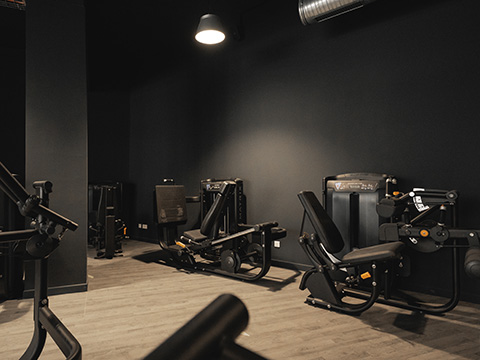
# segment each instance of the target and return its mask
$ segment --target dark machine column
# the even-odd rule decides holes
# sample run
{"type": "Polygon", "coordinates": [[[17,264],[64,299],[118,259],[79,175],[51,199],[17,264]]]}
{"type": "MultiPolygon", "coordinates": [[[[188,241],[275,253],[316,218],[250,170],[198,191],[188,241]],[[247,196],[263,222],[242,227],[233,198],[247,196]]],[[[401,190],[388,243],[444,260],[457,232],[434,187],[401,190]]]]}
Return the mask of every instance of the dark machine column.
{"type": "MultiPolygon", "coordinates": [[[[59,212],[79,222],[79,229],[51,256],[49,264],[49,285],[54,288],[54,292],[69,292],[86,290],[87,206],[88,175],[87,170],[87,103],[85,37],[85,10],[83,0],[44,0],[28,2],[26,15],[26,189],[32,192],[32,183],[37,180],[50,179],[55,185],[53,199],[59,212]]],[[[27,269],[26,289],[33,289],[32,269],[27,269]]]]}

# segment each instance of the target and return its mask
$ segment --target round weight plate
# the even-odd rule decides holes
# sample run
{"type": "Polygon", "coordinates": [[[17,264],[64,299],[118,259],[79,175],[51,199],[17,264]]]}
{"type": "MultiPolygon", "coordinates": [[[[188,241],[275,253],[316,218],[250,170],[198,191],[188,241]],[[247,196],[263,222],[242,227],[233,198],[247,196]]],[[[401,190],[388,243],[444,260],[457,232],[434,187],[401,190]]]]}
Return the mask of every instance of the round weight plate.
{"type": "Polygon", "coordinates": [[[226,271],[233,273],[235,273],[239,271],[241,265],[241,261],[239,256],[235,251],[231,250],[226,250],[221,253],[221,268],[226,271]]]}
{"type": "Polygon", "coordinates": [[[27,253],[33,257],[38,259],[43,258],[50,254],[54,249],[53,240],[45,234],[36,234],[29,239],[26,244],[26,249],[27,253]]]}

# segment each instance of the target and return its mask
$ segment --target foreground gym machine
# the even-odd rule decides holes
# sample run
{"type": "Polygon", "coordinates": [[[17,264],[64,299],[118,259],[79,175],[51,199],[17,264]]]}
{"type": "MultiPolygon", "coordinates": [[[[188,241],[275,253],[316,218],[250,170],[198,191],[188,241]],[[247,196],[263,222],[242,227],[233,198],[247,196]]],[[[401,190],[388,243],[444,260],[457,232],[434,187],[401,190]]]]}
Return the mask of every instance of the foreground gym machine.
{"type": "Polygon", "coordinates": [[[232,207],[236,207],[237,201],[236,193],[237,182],[232,180],[215,182],[215,194],[213,202],[203,218],[200,229],[185,231],[179,238],[177,234],[177,226],[186,223],[187,219],[185,189],[180,185],[157,185],[155,189],[158,226],[162,233],[159,240],[160,246],[170,254],[173,261],[180,266],[196,270],[211,272],[244,280],[254,281],[264,276],[269,270],[271,263],[271,247],[272,241],[286,236],[286,230],[278,227],[276,222],[268,222],[251,225],[237,223],[232,207]]]}
{"type": "Polygon", "coordinates": [[[49,195],[52,191],[52,183],[48,181],[36,181],[33,185],[36,191],[36,195],[30,195],[26,190],[12,175],[0,161],[0,188],[13,202],[17,204],[21,214],[27,218],[32,219],[32,229],[14,231],[0,232],[0,243],[15,242],[23,243],[25,247],[25,259],[35,260],[34,316],[34,333],[30,344],[20,360],[38,359],[43,349],[48,332],[67,359],[81,359],[81,346],[74,336],[70,333],[63,323],[59,320],[48,306],[47,292],[48,288],[47,279],[48,257],[59,245],[64,235],[67,230],[75,231],[78,227],[76,223],[48,209],[49,195]],[[61,226],[61,230],[57,232],[57,226],[61,226]]]}
{"type": "Polygon", "coordinates": [[[387,192],[386,197],[378,202],[377,211],[380,216],[390,218],[392,222],[380,225],[379,232],[380,244],[353,250],[339,259],[334,255],[341,252],[344,245],[343,240],[336,226],[313,193],[305,191],[298,195],[305,210],[299,243],[315,266],[304,274],[300,287],[303,291],[306,287],[311,293],[307,299],[307,303],[351,314],[358,314],[367,309],[376,301],[397,307],[434,314],[444,313],[453,309],[458,304],[460,287],[458,253],[458,247],[468,247],[465,258],[465,272],[473,278],[480,278],[480,244],[478,239],[480,230],[468,230],[445,226],[448,206],[452,209],[451,222],[455,226],[455,204],[458,194],[454,191],[415,189],[407,194],[392,195],[387,192]],[[452,249],[452,296],[445,304],[435,305],[414,298],[395,288],[396,271],[402,263],[402,251],[407,246],[421,252],[433,252],[443,248],[452,249]],[[309,218],[314,230],[313,235],[303,234],[305,215],[309,218]],[[367,300],[359,305],[353,305],[342,300],[345,296],[367,300]],[[465,238],[468,245],[461,245],[457,242],[465,238]],[[433,215],[438,215],[438,220],[431,220],[433,215]],[[411,219],[414,210],[419,214],[411,219]],[[380,274],[378,264],[379,260],[382,264],[380,274]],[[400,216],[403,221],[397,221],[400,216]]]}
{"type": "Polygon", "coordinates": [[[307,298],[306,302],[312,305],[323,307],[350,314],[359,314],[372,306],[378,298],[381,292],[383,273],[394,260],[400,258],[400,252],[404,246],[403,242],[398,241],[375,245],[351,251],[347,253],[340,259],[332,255],[341,252],[345,245],[344,241],[338,229],[322,206],[314,193],[310,191],[303,191],[297,194],[304,209],[299,241],[301,246],[314,266],[303,274],[300,286],[300,290],[308,289],[311,293],[307,298]],[[350,303],[343,300],[347,295],[345,291],[348,287],[352,288],[369,285],[371,290],[363,303],[350,303]],[[306,217],[308,217],[315,231],[310,235],[303,233],[306,217]]]}

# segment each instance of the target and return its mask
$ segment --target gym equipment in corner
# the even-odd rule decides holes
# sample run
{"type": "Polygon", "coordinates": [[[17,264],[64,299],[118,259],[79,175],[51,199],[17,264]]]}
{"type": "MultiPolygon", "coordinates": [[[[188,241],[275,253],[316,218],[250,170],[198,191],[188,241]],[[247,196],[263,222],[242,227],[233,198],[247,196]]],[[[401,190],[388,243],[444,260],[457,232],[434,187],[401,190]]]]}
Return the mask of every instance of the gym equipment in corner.
{"type": "Polygon", "coordinates": [[[230,294],[223,294],[217,298],[147,356],[143,360],[199,360],[208,359],[215,360],[226,359],[249,360],[266,360],[265,358],[236,343],[235,339],[247,326],[249,317],[247,309],[241,300],[230,294]]]}
{"type": "Polygon", "coordinates": [[[0,232],[0,244],[13,242],[23,243],[25,258],[31,260],[35,260],[34,311],[34,332],[31,342],[20,360],[38,359],[43,349],[48,332],[67,359],[81,359],[82,355],[80,344],[64,325],[49,308],[47,294],[48,286],[47,281],[48,257],[59,245],[64,235],[67,230],[75,231],[78,227],[76,223],[59,214],[54,212],[48,208],[49,200],[49,195],[52,191],[52,183],[48,181],[36,181],[33,185],[36,191],[36,195],[30,195],[26,190],[12,175],[0,161],[0,188],[13,202],[17,204],[21,214],[25,217],[32,220],[33,229],[0,232]],[[61,230],[57,232],[57,226],[60,226],[61,230]]]}
{"type": "Polygon", "coordinates": [[[95,247],[97,252],[96,258],[104,258],[111,259],[116,256],[121,256],[122,252],[122,242],[125,238],[126,234],[126,226],[124,222],[121,218],[123,187],[122,183],[115,183],[111,184],[89,184],[89,245],[95,247]]]}
{"type": "Polygon", "coordinates": [[[269,270],[271,263],[271,245],[273,240],[282,238],[286,236],[286,230],[278,227],[276,222],[267,222],[250,225],[241,223],[237,223],[237,219],[245,219],[245,214],[238,216],[234,214],[242,214],[245,208],[238,212],[239,197],[240,191],[236,188],[241,184],[237,181],[231,180],[209,180],[211,187],[202,182],[202,204],[208,203],[204,196],[212,196],[213,201],[202,219],[200,229],[186,231],[179,237],[177,233],[177,226],[186,223],[187,219],[186,197],[184,187],[180,185],[159,185],[155,186],[157,221],[161,235],[159,239],[160,246],[169,253],[172,260],[179,266],[196,270],[210,272],[245,280],[254,281],[264,276],[269,270]]]}
{"type": "Polygon", "coordinates": [[[338,258],[332,255],[341,251],[345,245],[344,240],[338,229],[313,192],[309,191],[303,191],[297,194],[304,209],[299,241],[301,246],[313,264],[313,268],[305,272],[302,278],[300,286],[301,290],[308,289],[311,293],[307,298],[306,302],[312,305],[318,306],[349,314],[359,314],[371,307],[378,298],[381,292],[384,272],[390,264],[401,256],[401,251],[404,246],[402,242],[398,241],[375,245],[353,250],[338,258]],[[368,285],[370,290],[364,302],[358,303],[347,302],[342,299],[347,295],[344,290],[348,287],[353,288],[368,285]],[[303,233],[306,216],[309,220],[315,232],[310,235],[303,233]]]}

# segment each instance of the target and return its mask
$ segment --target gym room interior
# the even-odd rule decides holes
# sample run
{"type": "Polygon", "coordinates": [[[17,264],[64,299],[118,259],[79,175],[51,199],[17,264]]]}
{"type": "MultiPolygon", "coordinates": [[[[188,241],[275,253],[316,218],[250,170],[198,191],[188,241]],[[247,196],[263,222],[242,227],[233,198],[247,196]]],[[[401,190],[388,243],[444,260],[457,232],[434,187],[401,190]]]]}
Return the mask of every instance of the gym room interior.
{"type": "MultiPolygon", "coordinates": [[[[7,194],[0,196],[0,252],[0,358],[10,359],[284,359],[480,359],[480,261],[478,238],[480,232],[479,147],[478,97],[480,93],[480,2],[473,0],[192,0],[186,1],[0,0],[1,121],[2,125],[0,188],[7,194]],[[382,295],[356,314],[338,298],[319,300],[318,290],[355,287],[371,274],[366,272],[312,286],[307,283],[337,271],[345,275],[342,266],[331,265],[329,244],[315,225],[318,207],[312,194],[327,208],[327,180],[341,174],[380,174],[374,207],[382,205],[397,216],[384,221],[392,226],[374,229],[375,249],[388,248],[381,259],[361,247],[346,255],[338,264],[378,267],[409,296],[404,306],[387,300],[387,279],[382,295]],[[181,187],[181,218],[165,231],[158,188],[181,187]],[[203,14],[216,14],[226,36],[220,44],[201,44],[194,37],[203,14]],[[97,205],[122,211],[113,215],[114,244],[101,237],[91,214],[97,205]],[[422,215],[417,199],[433,199],[435,222],[418,222],[404,216],[410,205],[422,215]],[[237,276],[243,261],[267,261],[266,272],[254,281],[237,276]],[[205,227],[215,217],[216,237],[188,238],[185,232],[205,227]],[[245,220],[234,223],[221,199],[236,205],[241,197],[245,220]],[[453,288],[456,292],[447,310],[437,312],[415,305],[417,297],[426,303],[447,303],[453,288]],[[217,196],[205,209],[205,194],[218,178],[214,191],[243,191],[240,195],[217,196]],[[115,189],[115,206],[99,202],[98,189],[115,189]],[[221,268],[207,271],[191,260],[202,255],[221,268]],[[38,294],[40,263],[48,264],[43,296],[38,294]],[[25,229],[32,236],[13,242],[12,231],[25,229]],[[40,203],[31,204],[22,197],[24,192],[38,195],[40,203]],[[248,247],[217,252],[228,243],[248,247]],[[240,237],[230,240],[229,223],[240,237]],[[45,344],[36,337],[37,333],[47,333],[45,344]],[[159,241],[173,235],[168,248],[159,241]],[[44,319],[49,307],[57,317],[44,319]],[[425,241],[426,246],[418,252],[414,246],[425,241]],[[445,189],[434,195],[427,189],[445,189]],[[54,247],[43,251],[44,241],[54,247]],[[378,233],[387,237],[380,245],[378,233]],[[394,184],[394,193],[384,186],[394,184]],[[311,262],[317,255],[321,264],[311,262]]],[[[369,280],[367,294],[380,286],[369,280]]],[[[359,216],[356,226],[367,220],[359,216]]]]}

